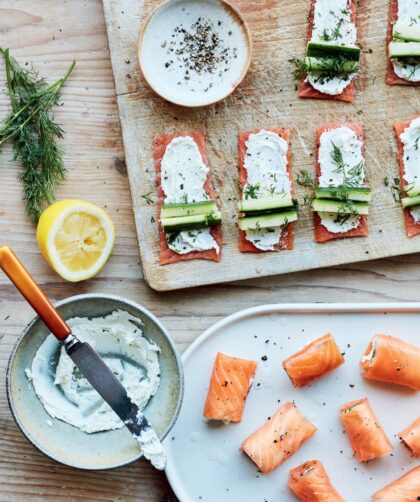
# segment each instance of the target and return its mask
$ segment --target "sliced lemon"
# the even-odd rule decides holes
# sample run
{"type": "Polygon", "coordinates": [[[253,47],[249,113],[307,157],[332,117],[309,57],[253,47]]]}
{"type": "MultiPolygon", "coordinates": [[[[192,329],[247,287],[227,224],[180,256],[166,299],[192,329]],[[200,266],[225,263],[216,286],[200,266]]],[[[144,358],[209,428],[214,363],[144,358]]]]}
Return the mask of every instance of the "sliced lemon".
{"type": "Polygon", "coordinates": [[[115,233],[112,221],[106,212],[96,205],[79,200],[68,199],[52,204],[42,214],[37,227],[37,240],[42,254],[49,264],[60,276],[69,281],[76,282],[88,279],[96,275],[103,267],[108,259],[114,245],[115,233]]]}

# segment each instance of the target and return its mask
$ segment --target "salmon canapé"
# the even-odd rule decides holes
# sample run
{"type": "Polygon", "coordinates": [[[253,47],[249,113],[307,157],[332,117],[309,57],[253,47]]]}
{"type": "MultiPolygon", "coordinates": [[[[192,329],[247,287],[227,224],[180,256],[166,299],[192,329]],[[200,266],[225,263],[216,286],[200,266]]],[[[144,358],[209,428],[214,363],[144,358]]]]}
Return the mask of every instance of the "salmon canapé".
{"type": "Polygon", "coordinates": [[[420,466],[416,466],[403,476],[372,495],[372,501],[377,502],[414,502],[420,500],[420,466]]]}
{"type": "Polygon", "coordinates": [[[327,473],[321,462],[317,460],[313,460],[304,463],[295,468],[290,471],[288,485],[294,494],[299,498],[301,502],[345,502],[344,500],[333,486],[327,473]]]}
{"type": "Polygon", "coordinates": [[[332,335],[326,334],[309,344],[299,351],[283,361],[283,367],[287,373],[291,381],[295,387],[301,387],[306,385],[316,379],[337,368],[344,363],[344,359],[332,335]]]}
{"type": "Polygon", "coordinates": [[[343,404],[340,408],[340,416],[343,426],[347,433],[351,446],[358,461],[363,462],[388,455],[393,451],[392,445],[388,439],[367,398],[358,400],[343,404]]]}
{"type": "Polygon", "coordinates": [[[362,376],[367,379],[402,385],[416,390],[420,390],[420,348],[406,342],[398,338],[382,334],[378,334],[373,337],[362,358],[360,364],[362,368],[362,376]]]}
{"type": "Polygon", "coordinates": [[[414,457],[420,458],[420,417],[413,422],[409,425],[402,431],[398,435],[403,443],[409,450],[414,457]]]}
{"type": "Polygon", "coordinates": [[[242,444],[240,450],[244,452],[257,466],[264,475],[276,469],[299,449],[303,443],[312,437],[315,433],[317,428],[303,416],[293,403],[289,402],[283,406],[263,425],[249,436],[242,444]]]}
{"type": "Polygon", "coordinates": [[[203,413],[203,417],[207,420],[219,420],[228,423],[241,421],[243,416],[246,399],[253,381],[257,368],[257,363],[251,360],[247,360],[229,356],[219,352],[216,357],[213,368],[206,400],[203,413]]]}

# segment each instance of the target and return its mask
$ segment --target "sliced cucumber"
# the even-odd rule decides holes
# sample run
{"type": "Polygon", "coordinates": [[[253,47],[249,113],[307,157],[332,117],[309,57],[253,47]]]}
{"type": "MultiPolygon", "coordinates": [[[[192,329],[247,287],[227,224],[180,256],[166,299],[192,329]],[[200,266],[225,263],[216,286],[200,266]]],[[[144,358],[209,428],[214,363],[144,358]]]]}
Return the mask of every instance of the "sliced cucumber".
{"type": "Polygon", "coordinates": [[[369,202],[371,199],[371,189],[367,187],[346,187],[318,187],[316,190],[316,197],[320,199],[330,199],[347,200],[365,202],[369,202]]]}
{"type": "Polygon", "coordinates": [[[405,208],[411,207],[418,206],[420,205],[420,195],[416,195],[418,196],[409,197],[405,197],[401,199],[402,206],[405,208]]]}
{"type": "Polygon", "coordinates": [[[417,183],[413,183],[409,184],[405,187],[405,191],[410,198],[420,195],[420,184],[418,181],[417,183]]]}
{"type": "Polygon", "coordinates": [[[202,214],[190,216],[167,218],[162,218],[161,221],[162,227],[165,233],[178,232],[184,230],[188,230],[198,228],[203,228],[218,225],[221,223],[221,214],[219,210],[206,214],[202,214]]]}
{"type": "Polygon", "coordinates": [[[323,57],[340,57],[351,60],[355,61],[359,61],[361,48],[353,45],[339,45],[335,43],[329,42],[314,42],[310,41],[307,46],[306,57],[312,57],[316,58],[323,57]]]}
{"type": "Polygon", "coordinates": [[[344,61],[338,58],[324,57],[306,57],[305,60],[306,69],[308,73],[313,72],[325,72],[341,74],[354,73],[358,71],[359,65],[358,61],[346,60],[344,61]]]}
{"type": "Polygon", "coordinates": [[[417,42],[420,42],[420,19],[418,24],[414,24],[411,26],[405,25],[401,23],[396,23],[393,28],[393,38],[397,40],[417,42]]]}
{"type": "Polygon", "coordinates": [[[348,202],[334,200],[324,199],[314,199],[312,203],[312,207],[313,211],[320,212],[336,213],[345,214],[354,214],[367,215],[369,211],[369,207],[368,203],[364,202],[360,202],[346,201],[348,202]]]}
{"type": "Polygon", "coordinates": [[[419,57],[420,55],[420,42],[390,42],[389,47],[389,54],[390,58],[398,58],[419,57]]]}
{"type": "Polygon", "coordinates": [[[238,219],[238,225],[241,230],[254,230],[262,228],[266,228],[280,226],[284,226],[289,223],[297,220],[297,213],[294,209],[293,211],[285,211],[278,213],[267,214],[256,216],[243,217],[238,219]]]}
{"type": "Polygon", "coordinates": [[[250,213],[270,210],[284,208],[293,207],[293,202],[292,198],[289,194],[285,195],[276,195],[264,197],[256,199],[245,199],[238,201],[238,208],[240,212],[250,213]]]}
{"type": "Polygon", "coordinates": [[[173,203],[163,204],[161,210],[161,218],[169,218],[187,216],[191,216],[201,214],[208,214],[214,211],[217,211],[217,202],[214,200],[210,200],[206,201],[202,201],[193,203],[173,203]]]}

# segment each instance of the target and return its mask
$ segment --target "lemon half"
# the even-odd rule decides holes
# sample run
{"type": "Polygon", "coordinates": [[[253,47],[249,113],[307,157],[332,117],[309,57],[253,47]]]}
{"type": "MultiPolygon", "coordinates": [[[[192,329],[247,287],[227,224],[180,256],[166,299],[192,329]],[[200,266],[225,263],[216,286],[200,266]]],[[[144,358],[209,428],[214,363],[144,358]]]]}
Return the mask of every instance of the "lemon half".
{"type": "Polygon", "coordinates": [[[42,214],[37,227],[37,241],[42,254],[49,264],[60,276],[69,281],[76,282],[88,279],[96,275],[103,267],[108,259],[113,247],[115,238],[114,226],[111,219],[105,211],[96,205],[79,200],[68,199],[55,203],[47,208],[42,214]]]}

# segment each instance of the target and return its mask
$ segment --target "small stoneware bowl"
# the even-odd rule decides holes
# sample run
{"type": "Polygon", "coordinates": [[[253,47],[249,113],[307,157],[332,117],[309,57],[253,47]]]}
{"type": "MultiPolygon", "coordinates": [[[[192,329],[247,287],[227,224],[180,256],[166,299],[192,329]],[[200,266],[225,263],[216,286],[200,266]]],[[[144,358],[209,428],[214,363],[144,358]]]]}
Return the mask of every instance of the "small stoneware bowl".
{"type": "Polygon", "coordinates": [[[142,73],[147,82],[155,92],[170,102],[187,107],[199,107],[217,102],[227,97],[241,82],[248,71],[252,55],[252,40],[246,21],[238,11],[226,0],[167,0],[157,7],[146,20],[141,30],[138,43],[138,55],[142,73]]]}
{"type": "MultiPolygon", "coordinates": [[[[31,367],[32,361],[39,347],[50,332],[37,316],[28,326],[18,340],[11,355],[7,371],[7,393],[11,410],[17,424],[23,433],[34,446],[51,458],[66,465],[82,469],[94,470],[115,468],[132,462],[142,457],[137,443],[125,427],[117,430],[88,434],[62,421],[50,417],[37,397],[30,382],[26,377],[25,369],[31,367]]],[[[157,344],[161,351],[159,357],[161,369],[161,379],[157,393],[153,396],[144,411],[160,438],[164,438],[172,428],[178,416],[183,396],[183,375],[182,364],[168,332],[155,316],[138,304],[116,296],[93,294],[73,296],[55,305],[65,319],[76,317],[103,317],[118,309],[124,310],[141,319],[144,323],[143,330],[144,336],[157,344]]],[[[57,355],[62,347],[57,340],[57,355]]]]}

